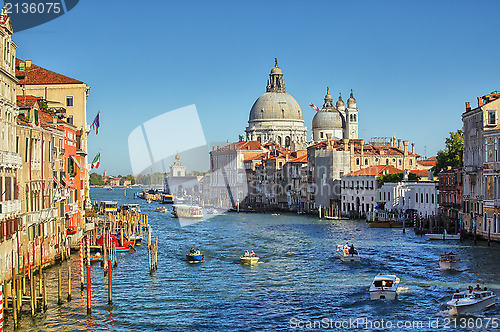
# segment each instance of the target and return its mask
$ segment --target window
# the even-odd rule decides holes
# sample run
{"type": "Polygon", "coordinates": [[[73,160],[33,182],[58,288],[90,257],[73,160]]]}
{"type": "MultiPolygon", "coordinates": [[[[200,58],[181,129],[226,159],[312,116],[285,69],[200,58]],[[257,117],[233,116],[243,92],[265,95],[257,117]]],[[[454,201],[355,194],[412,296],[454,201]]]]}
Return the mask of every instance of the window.
{"type": "Polygon", "coordinates": [[[320,132],[320,138],[323,138],[323,132],[320,132]]]}
{"type": "Polygon", "coordinates": [[[359,165],[360,163],[360,161],[358,157],[356,160],[356,165],[359,165]]]}
{"type": "Polygon", "coordinates": [[[73,106],[73,96],[67,96],[66,99],[66,106],[73,106]]]}
{"type": "Polygon", "coordinates": [[[402,166],[402,161],[403,160],[399,159],[399,166],[402,166]]]}
{"type": "Polygon", "coordinates": [[[409,160],[409,165],[412,166],[413,162],[412,163],[412,159],[409,160]]]}
{"type": "Polygon", "coordinates": [[[488,125],[496,125],[496,111],[488,111],[488,125]]]}
{"type": "Polygon", "coordinates": [[[416,198],[415,196],[416,202],[417,204],[418,202],[418,193],[416,193],[416,198]]]}
{"type": "Polygon", "coordinates": [[[390,197],[390,192],[388,192],[388,200],[389,202],[391,198],[390,197]]]}
{"type": "Polygon", "coordinates": [[[389,159],[386,159],[386,165],[389,165],[389,159]]]}
{"type": "Polygon", "coordinates": [[[365,159],[365,165],[368,165],[368,159],[365,159]]]}

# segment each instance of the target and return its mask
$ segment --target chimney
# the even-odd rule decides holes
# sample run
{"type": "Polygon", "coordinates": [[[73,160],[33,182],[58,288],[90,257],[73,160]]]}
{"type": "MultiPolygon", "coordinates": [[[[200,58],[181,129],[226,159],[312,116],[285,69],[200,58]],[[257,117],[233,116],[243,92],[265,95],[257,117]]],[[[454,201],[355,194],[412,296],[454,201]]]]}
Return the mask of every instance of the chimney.
{"type": "Polygon", "coordinates": [[[344,149],[344,151],[347,151],[348,147],[348,145],[349,139],[343,139],[344,149]]]}
{"type": "Polygon", "coordinates": [[[409,141],[405,141],[407,140],[403,141],[404,151],[404,155],[407,155],[408,153],[408,147],[409,141]]]}
{"type": "Polygon", "coordinates": [[[394,147],[396,146],[396,137],[394,136],[393,135],[392,142],[391,146],[394,147]]]}
{"type": "Polygon", "coordinates": [[[398,139],[398,147],[397,145],[398,149],[401,149],[401,139],[398,139]]]}
{"type": "Polygon", "coordinates": [[[412,147],[411,152],[413,155],[415,152],[414,147],[415,149],[415,144],[413,141],[411,144],[412,147]]]}
{"type": "Polygon", "coordinates": [[[470,111],[471,110],[470,103],[471,102],[469,102],[464,103],[466,104],[466,111],[470,111]]]}
{"type": "Polygon", "coordinates": [[[478,103],[478,107],[484,106],[483,105],[483,101],[482,97],[477,97],[478,103]]]}
{"type": "Polygon", "coordinates": [[[364,140],[362,139],[360,140],[361,150],[361,156],[363,156],[364,150],[364,140]]]}
{"type": "Polygon", "coordinates": [[[26,66],[26,68],[31,68],[31,59],[27,59],[25,62],[26,66]]]}
{"type": "Polygon", "coordinates": [[[350,141],[349,148],[350,146],[350,152],[352,156],[354,153],[354,142],[351,143],[350,141]]]}

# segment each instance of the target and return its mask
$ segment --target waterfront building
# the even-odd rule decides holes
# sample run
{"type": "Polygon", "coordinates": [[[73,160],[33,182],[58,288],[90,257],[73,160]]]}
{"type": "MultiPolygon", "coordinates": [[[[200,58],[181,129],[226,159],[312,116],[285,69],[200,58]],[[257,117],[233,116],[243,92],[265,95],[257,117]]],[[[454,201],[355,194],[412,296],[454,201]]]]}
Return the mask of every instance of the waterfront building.
{"type": "Polygon", "coordinates": [[[422,160],[417,160],[417,169],[425,170],[429,170],[436,166],[437,164],[437,156],[433,156],[422,160]]]}
{"type": "Polygon", "coordinates": [[[176,154],[174,163],[170,167],[170,175],[164,178],[164,192],[181,197],[185,195],[193,195],[197,196],[201,194],[201,186],[200,182],[203,177],[201,176],[186,176],[186,166],[181,163],[180,159],[180,155],[176,154]]]}
{"type": "Polygon", "coordinates": [[[51,102],[53,107],[61,107],[65,109],[70,121],[77,129],[80,142],[79,153],[85,159],[81,166],[84,168],[84,189],[77,194],[81,195],[86,207],[90,206],[89,192],[88,191],[89,179],[87,157],[87,136],[90,131],[90,126],[87,127],[86,116],[87,99],[91,88],[83,82],[52,71],[34,64],[29,59],[25,60],[15,59],[15,75],[18,79],[17,85],[19,90],[19,94],[23,96],[32,95],[51,102]]]}
{"type": "Polygon", "coordinates": [[[10,17],[2,10],[0,17],[0,36],[2,48],[0,55],[0,171],[0,281],[5,281],[11,278],[13,269],[18,269],[17,255],[18,251],[19,231],[22,227],[21,212],[21,202],[19,194],[18,173],[22,165],[22,161],[18,143],[16,139],[17,132],[16,121],[18,110],[16,103],[17,80],[15,74],[15,60],[17,45],[11,38],[13,32],[10,17]]]}
{"type": "Polygon", "coordinates": [[[447,169],[443,170],[439,173],[439,184],[438,188],[439,192],[438,196],[439,214],[443,216],[453,223],[455,224],[455,229],[459,230],[460,223],[460,219],[462,216],[463,207],[462,203],[463,193],[463,180],[462,167],[452,168],[450,165],[447,169]]]}
{"type": "Polygon", "coordinates": [[[464,138],[463,172],[464,172],[463,183],[464,194],[463,227],[470,232],[488,236],[488,222],[493,220],[500,202],[495,201],[495,192],[496,168],[498,157],[495,151],[498,145],[498,141],[495,133],[499,124],[498,117],[500,110],[500,93],[494,92],[477,98],[477,107],[471,108],[470,103],[466,101],[466,110],[462,115],[464,138]],[[485,132],[489,132],[486,138],[485,132]]]}
{"type": "Polygon", "coordinates": [[[436,215],[438,211],[437,188],[437,183],[433,182],[404,182],[390,183],[385,183],[376,190],[376,201],[379,208],[383,210],[401,213],[405,213],[411,210],[415,213],[421,214],[424,217],[436,215]]]}
{"type": "Polygon", "coordinates": [[[415,170],[418,156],[414,150],[414,143],[409,151],[409,141],[403,141],[403,147],[401,147],[401,139],[392,139],[379,139],[373,140],[366,144],[363,139],[326,140],[315,144],[308,147],[308,184],[307,211],[313,211],[321,207],[326,208],[341,209],[341,195],[340,180],[343,175],[373,166],[392,166],[399,169],[415,170]]]}
{"type": "Polygon", "coordinates": [[[346,139],[358,139],[358,123],[359,119],[358,115],[359,111],[356,105],[356,100],[353,95],[352,90],[346,109],[346,106],[340,95],[335,105],[333,105],[333,99],[329,92],[329,88],[327,88],[327,93],[325,96],[323,106],[315,115],[312,122],[312,140],[317,143],[327,139],[335,140],[346,139]]]}
{"type": "Polygon", "coordinates": [[[341,177],[341,210],[342,214],[352,215],[357,217],[366,215],[370,212],[373,212],[377,205],[376,198],[376,192],[379,187],[377,179],[380,176],[387,174],[394,174],[403,172],[403,170],[398,169],[391,165],[380,165],[378,166],[372,166],[349,173],[341,177]]]}
{"type": "Polygon", "coordinates": [[[265,148],[259,141],[243,141],[229,144],[223,147],[214,147],[210,153],[210,184],[209,197],[204,201],[220,206],[231,207],[235,207],[248,197],[248,185],[247,172],[245,160],[266,153],[271,150],[265,148]]]}
{"type": "MultiPolygon", "coordinates": [[[[483,202],[484,206],[484,213],[483,222],[478,224],[477,233],[484,237],[496,240],[500,240],[500,177],[499,173],[500,169],[500,123],[498,123],[498,105],[488,105],[484,107],[490,112],[487,112],[488,116],[487,126],[484,130],[483,134],[484,144],[484,161],[482,169],[484,178],[485,190],[483,202]]],[[[500,92],[489,96],[489,100],[500,100],[500,92]]]]}
{"type": "Polygon", "coordinates": [[[292,150],[304,149],[307,143],[306,140],[307,129],[304,125],[302,110],[297,102],[291,95],[287,93],[282,71],[278,66],[276,59],[275,64],[270,73],[266,88],[266,92],[256,100],[251,109],[249,117],[248,126],[246,129],[246,139],[249,141],[257,141],[263,144],[269,142],[288,148],[292,150]]]}
{"type": "Polygon", "coordinates": [[[278,201],[283,202],[280,208],[292,211],[304,211],[307,197],[307,150],[300,150],[291,153],[290,157],[283,166],[280,173],[281,182],[282,182],[281,188],[282,188],[281,192],[282,198],[278,201]]]}

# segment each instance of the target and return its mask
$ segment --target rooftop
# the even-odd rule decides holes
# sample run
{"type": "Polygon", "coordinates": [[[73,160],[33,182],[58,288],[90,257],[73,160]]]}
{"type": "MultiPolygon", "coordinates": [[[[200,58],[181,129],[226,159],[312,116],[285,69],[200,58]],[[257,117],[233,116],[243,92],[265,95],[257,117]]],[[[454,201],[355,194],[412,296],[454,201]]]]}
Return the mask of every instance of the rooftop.
{"type": "Polygon", "coordinates": [[[26,65],[26,61],[21,60],[16,58],[16,76],[19,80],[18,84],[20,85],[55,84],[83,84],[84,82],[71,78],[61,74],[57,73],[36,65],[32,64],[28,67],[26,65]],[[20,71],[20,64],[25,62],[24,71],[20,71]]]}

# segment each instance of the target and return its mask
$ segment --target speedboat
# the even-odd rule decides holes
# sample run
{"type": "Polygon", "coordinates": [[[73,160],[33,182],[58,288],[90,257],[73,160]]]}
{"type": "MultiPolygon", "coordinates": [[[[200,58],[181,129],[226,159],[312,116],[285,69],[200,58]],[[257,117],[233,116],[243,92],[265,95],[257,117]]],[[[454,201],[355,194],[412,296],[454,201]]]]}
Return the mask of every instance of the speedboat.
{"type": "Polygon", "coordinates": [[[339,257],[342,261],[356,262],[360,262],[360,257],[358,251],[352,247],[350,247],[346,245],[337,245],[337,253],[339,257]]]}
{"type": "Polygon", "coordinates": [[[496,301],[493,299],[497,296],[491,291],[483,290],[470,290],[472,289],[462,292],[458,292],[454,294],[451,300],[446,303],[451,307],[450,314],[455,315],[461,315],[481,311],[485,309],[494,305],[496,301]]]}
{"type": "Polygon", "coordinates": [[[398,287],[400,283],[400,279],[395,275],[390,275],[378,274],[374,279],[371,285],[369,290],[370,294],[370,299],[372,300],[383,299],[387,299],[392,300],[396,298],[397,292],[398,287]]]}
{"type": "Polygon", "coordinates": [[[460,234],[456,234],[452,235],[448,234],[446,230],[444,230],[444,233],[434,234],[436,233],[426,233],[425,236],[429,238],[431,240],[460,240],[460,234]]]}
{"type": "Polygon", "coordinates": [[[203,261],[204,257],[202,254],[187,254],[186,257],[187,262],[190,263],[199,263],[203,261]]]}
{"type": "Polygon", "coordinates": [[[160,206],[156,208],[155,211],[156,212],[166,213],[168,212],[168,208],[164,206],[160,206]]]}
{"type": "Polygon", "coordinates": [[[249,256],[242,255],[241,257],[240,255],[240,260],[242,264],[251,264],[249,265],[256,264],[258,262],[259,258],[257,255],[249,256]]]}
{"type": "Polygon", "coordinates": [[[445,251],[445,254],[441,255],[439,259],[439,264],[441,269],[449,269],[447,270],[457,269],[459,266],[460,261],[459,257],[455,254],[451,252],[447,253],[445,251]]]}

